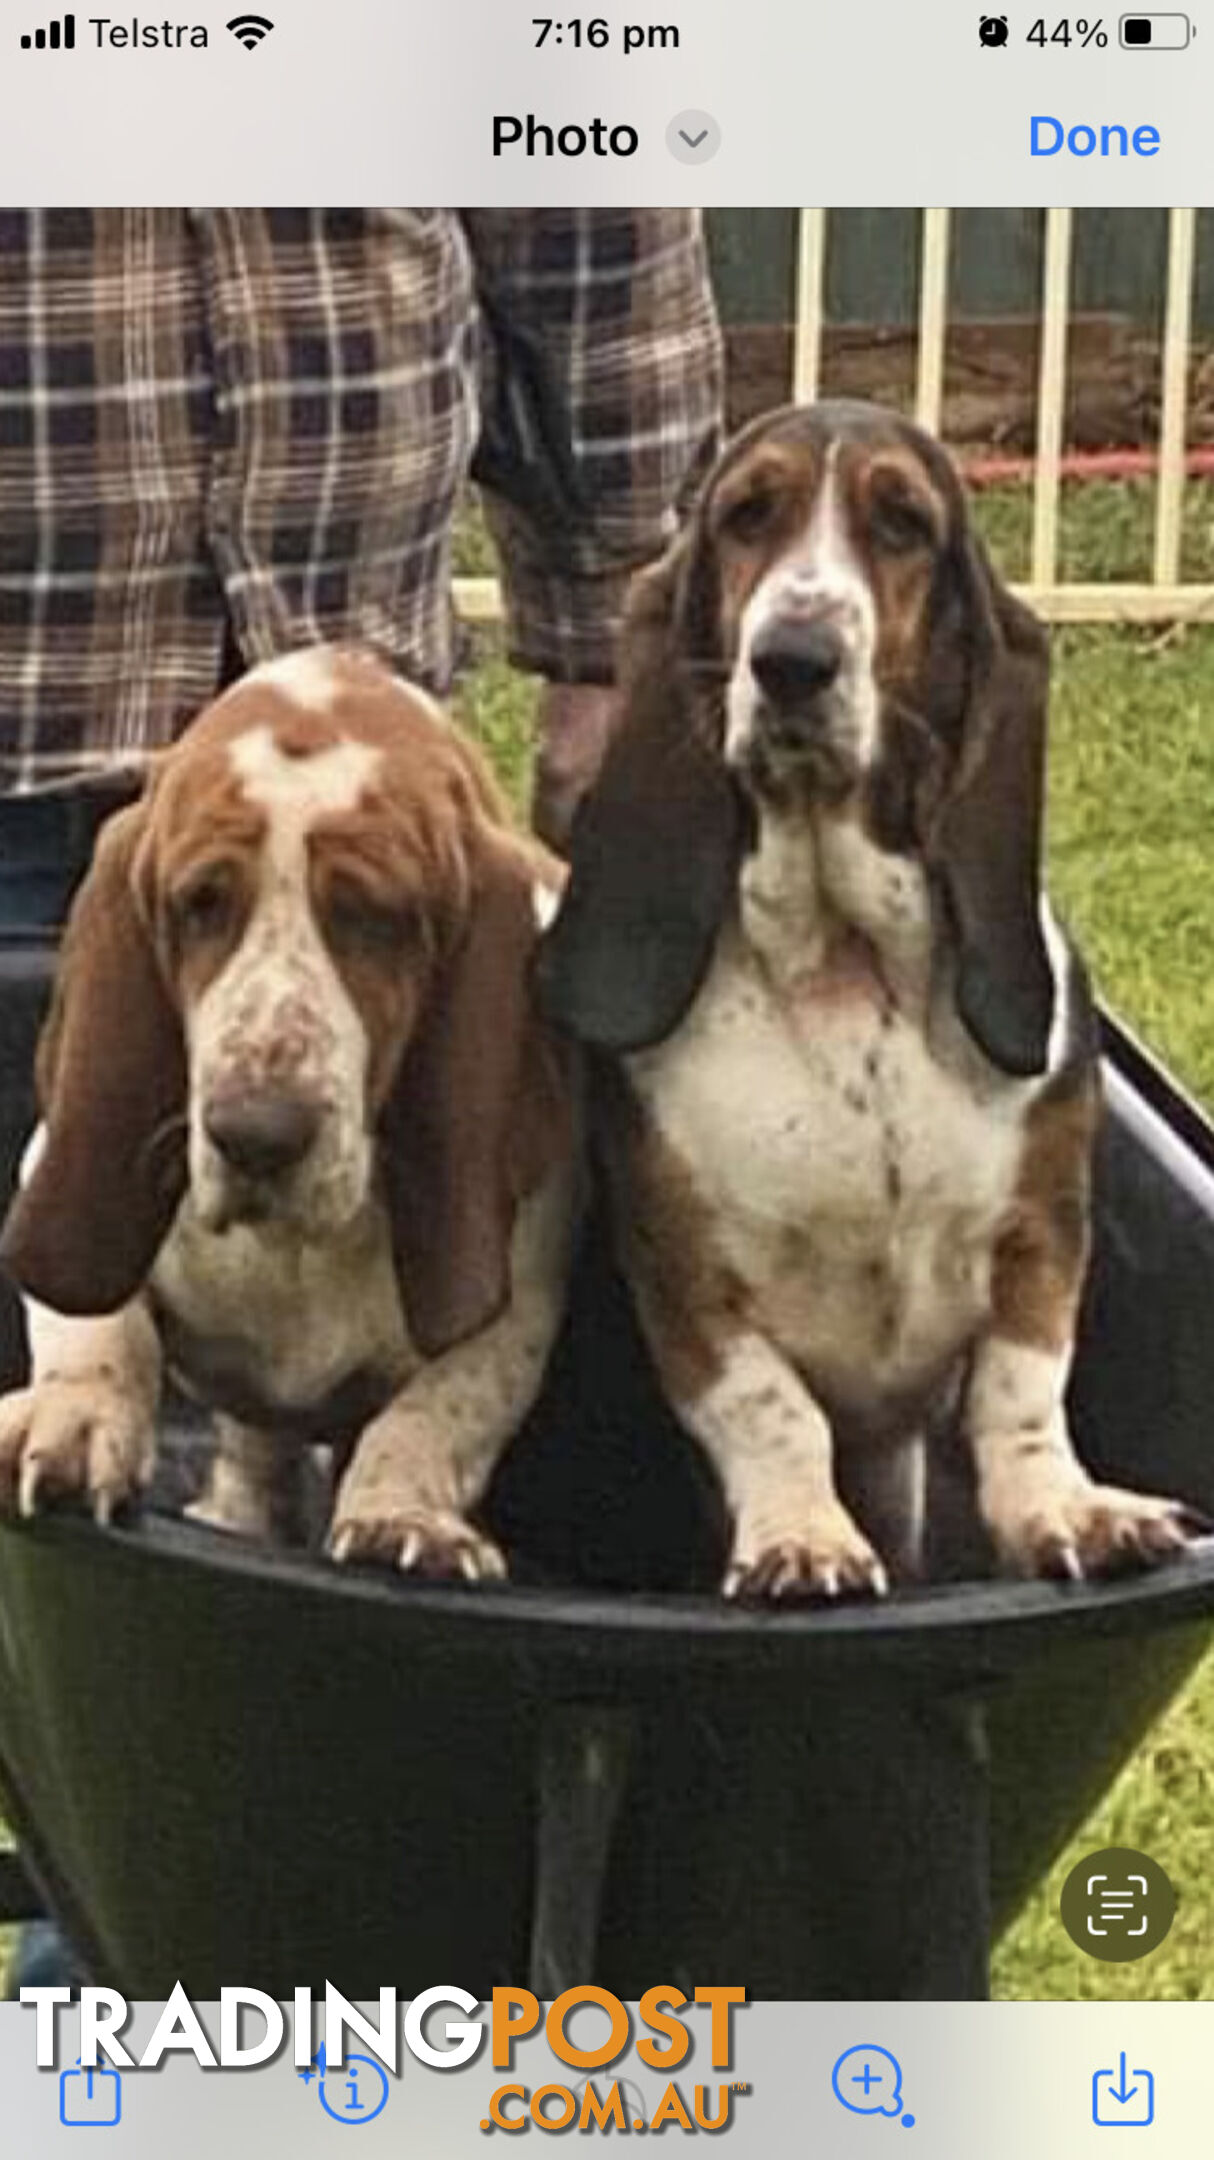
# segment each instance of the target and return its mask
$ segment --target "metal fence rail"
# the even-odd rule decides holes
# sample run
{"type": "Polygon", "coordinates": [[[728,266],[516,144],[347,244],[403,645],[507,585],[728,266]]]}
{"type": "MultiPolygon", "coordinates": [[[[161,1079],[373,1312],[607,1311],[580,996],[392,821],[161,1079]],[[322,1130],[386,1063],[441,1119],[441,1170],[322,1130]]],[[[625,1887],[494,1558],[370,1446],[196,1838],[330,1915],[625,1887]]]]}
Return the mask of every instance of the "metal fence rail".
{"type": "MultiPolygon", "coordinates": [[[[1029,581],[1016,588],[1044,618],[1057,622],[1152,623],[1214,614],[1214,584],[1184,581],[1181,573],[1186,456],[1187,383],[1195,260],[1196,211],[1190,207],[1170,210],[1162,357],[1161,409],[1152,572],[1150,581],[1079,583],[1059,576],[1059,525],[1070,318],[1073,213],[1067,208],[1046,211],[1029,581]]],[[[943,408],[948,329],[951,216],[947,207],[922,211],[919,262],[919,308],[914,413],[920,424],[938,432],[943,408]]],[[[799,212],[791,395],[798,401],[812,401],[821,391],[825,320],[825,273],[830,211],[807,207],[799,212]]],[[[495,580],[456,581],[456,605],[466,621],[493,622],[501,616],[500,592],[495,580]]]]}

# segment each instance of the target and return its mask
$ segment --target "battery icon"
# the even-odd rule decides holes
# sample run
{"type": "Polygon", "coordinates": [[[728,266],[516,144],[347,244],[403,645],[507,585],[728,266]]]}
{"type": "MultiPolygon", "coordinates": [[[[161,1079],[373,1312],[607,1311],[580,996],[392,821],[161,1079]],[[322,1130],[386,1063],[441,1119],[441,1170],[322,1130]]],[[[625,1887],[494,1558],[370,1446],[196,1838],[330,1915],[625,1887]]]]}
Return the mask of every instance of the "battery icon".
{"type": "Polygon", "coordinates": [[[1127,14],[1120,17],[1120,42],[1124,48],[1136,50],[1180,50],[1188,46],[1192,35],[1192,28],[1187,14],[1176,12],[1154,13],[1127,14]]]}

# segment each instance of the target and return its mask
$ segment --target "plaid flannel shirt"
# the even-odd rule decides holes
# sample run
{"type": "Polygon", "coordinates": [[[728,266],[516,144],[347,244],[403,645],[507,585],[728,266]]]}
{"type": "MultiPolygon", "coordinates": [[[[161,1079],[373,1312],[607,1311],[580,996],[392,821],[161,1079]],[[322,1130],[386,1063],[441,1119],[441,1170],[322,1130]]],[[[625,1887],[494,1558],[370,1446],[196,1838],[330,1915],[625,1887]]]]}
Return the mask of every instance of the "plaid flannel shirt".
{"type": "Polygon", "coordinates": [[[684,211],[212,210],[0,211],[0,790],[42,789],[143,761],[212,697],[226,667],[328,637],[359,639],[441,694],[453,664],[449,590],[453,512],[471,469],[479,480],[502,556],[512,659],[557,681],[609,681],[614,628],[628,574],[665,545],[681,498],[715,447],[720,407],[719,339],[697,218],[684,211]]]}

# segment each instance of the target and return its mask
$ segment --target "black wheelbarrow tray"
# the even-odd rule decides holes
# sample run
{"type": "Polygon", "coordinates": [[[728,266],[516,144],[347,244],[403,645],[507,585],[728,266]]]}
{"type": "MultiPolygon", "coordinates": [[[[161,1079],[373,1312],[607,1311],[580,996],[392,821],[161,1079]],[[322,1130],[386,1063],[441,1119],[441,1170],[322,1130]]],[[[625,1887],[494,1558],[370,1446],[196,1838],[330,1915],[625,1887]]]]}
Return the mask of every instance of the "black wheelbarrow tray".
{"type": "MultiPolygon", "coordinates": [[[[557,1465],[555,1519],[576,1520],[599,1587],[433,1587],[282,1555],[156,1516],[108,1532],[63,1517],[0,1531],[0,1781],[30,1868],[93,1975],[136,1997],[163,1997],[179,1978],[197,1999],[239,1982],[279,1995],[329,1979],[353,1996],[455,1981],[483,1995],[496,1983],[531,1983],[542,1994],[592,1979],[629,1998],[658,1981],[744,1983],[756,1997],[975,1997],[985,1992],[987,1948],[1203,1653],[1214,1616],[1214,1543],[1151,1575],[1096,1585],[978,1583],[936,1588],[878,1604],[765,1615],[668,1587],[695,1577],[695,1557],[670,1509],[677,1446],[661,1423],[627,1318],[609,1284],[570,1351],[558,1408],[541,1407],[538,1461],[557,1465]],[[613,1588],[612,1540],[637,1557],[632,1589],[613,1588]]],[[[1100,1150],[1097,1248],[1073,1390],[1073,1415],[1086,1461],[1101,1473],[1214,1508],[1214,1135],[1126,1036],[1108,1030],[1108,1116],[1100,1150]]]]}

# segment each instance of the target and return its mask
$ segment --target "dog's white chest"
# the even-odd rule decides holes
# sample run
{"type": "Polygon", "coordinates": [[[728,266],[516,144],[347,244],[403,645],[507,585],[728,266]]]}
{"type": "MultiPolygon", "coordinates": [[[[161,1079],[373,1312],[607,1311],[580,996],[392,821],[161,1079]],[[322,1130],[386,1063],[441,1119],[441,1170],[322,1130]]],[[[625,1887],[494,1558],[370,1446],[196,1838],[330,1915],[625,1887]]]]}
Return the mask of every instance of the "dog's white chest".
{"type": "Polygon", "coordinates": [[[930,1053],[922,1029],[862,977],[843,973],[777,998],[761,966],[738,940],[726,937],[691,1015],[668,1043],[631,1061],[631,1076],[660,1133],[691,1177],[722,1258],[747,1288],[756,1319],[827,1392],[859,1409],[924,1385],[954,1357],[986,1308],[992,1234],[1012,1195],[1020,1149],[1018,1112],[1000,1098],[980,1103],[964,1078],[945,1069],[930,1053]]]}
{"type": "Polygon", "coordinates": [[[246,1387],[252,1399],[287,1415],[312,1411],[356,1376],[379,1376],[386,1395],[418,1362],[406,1332],[385,1217],[379,1207],[369,1208],[346,1232],[315,1243],[239,1225],[218,1236],[200,1227],[186,1202],[155,1264],[152,1287],[172,1321],[166,1332],[188,1386],[208,1400],[246,1387]]]}

